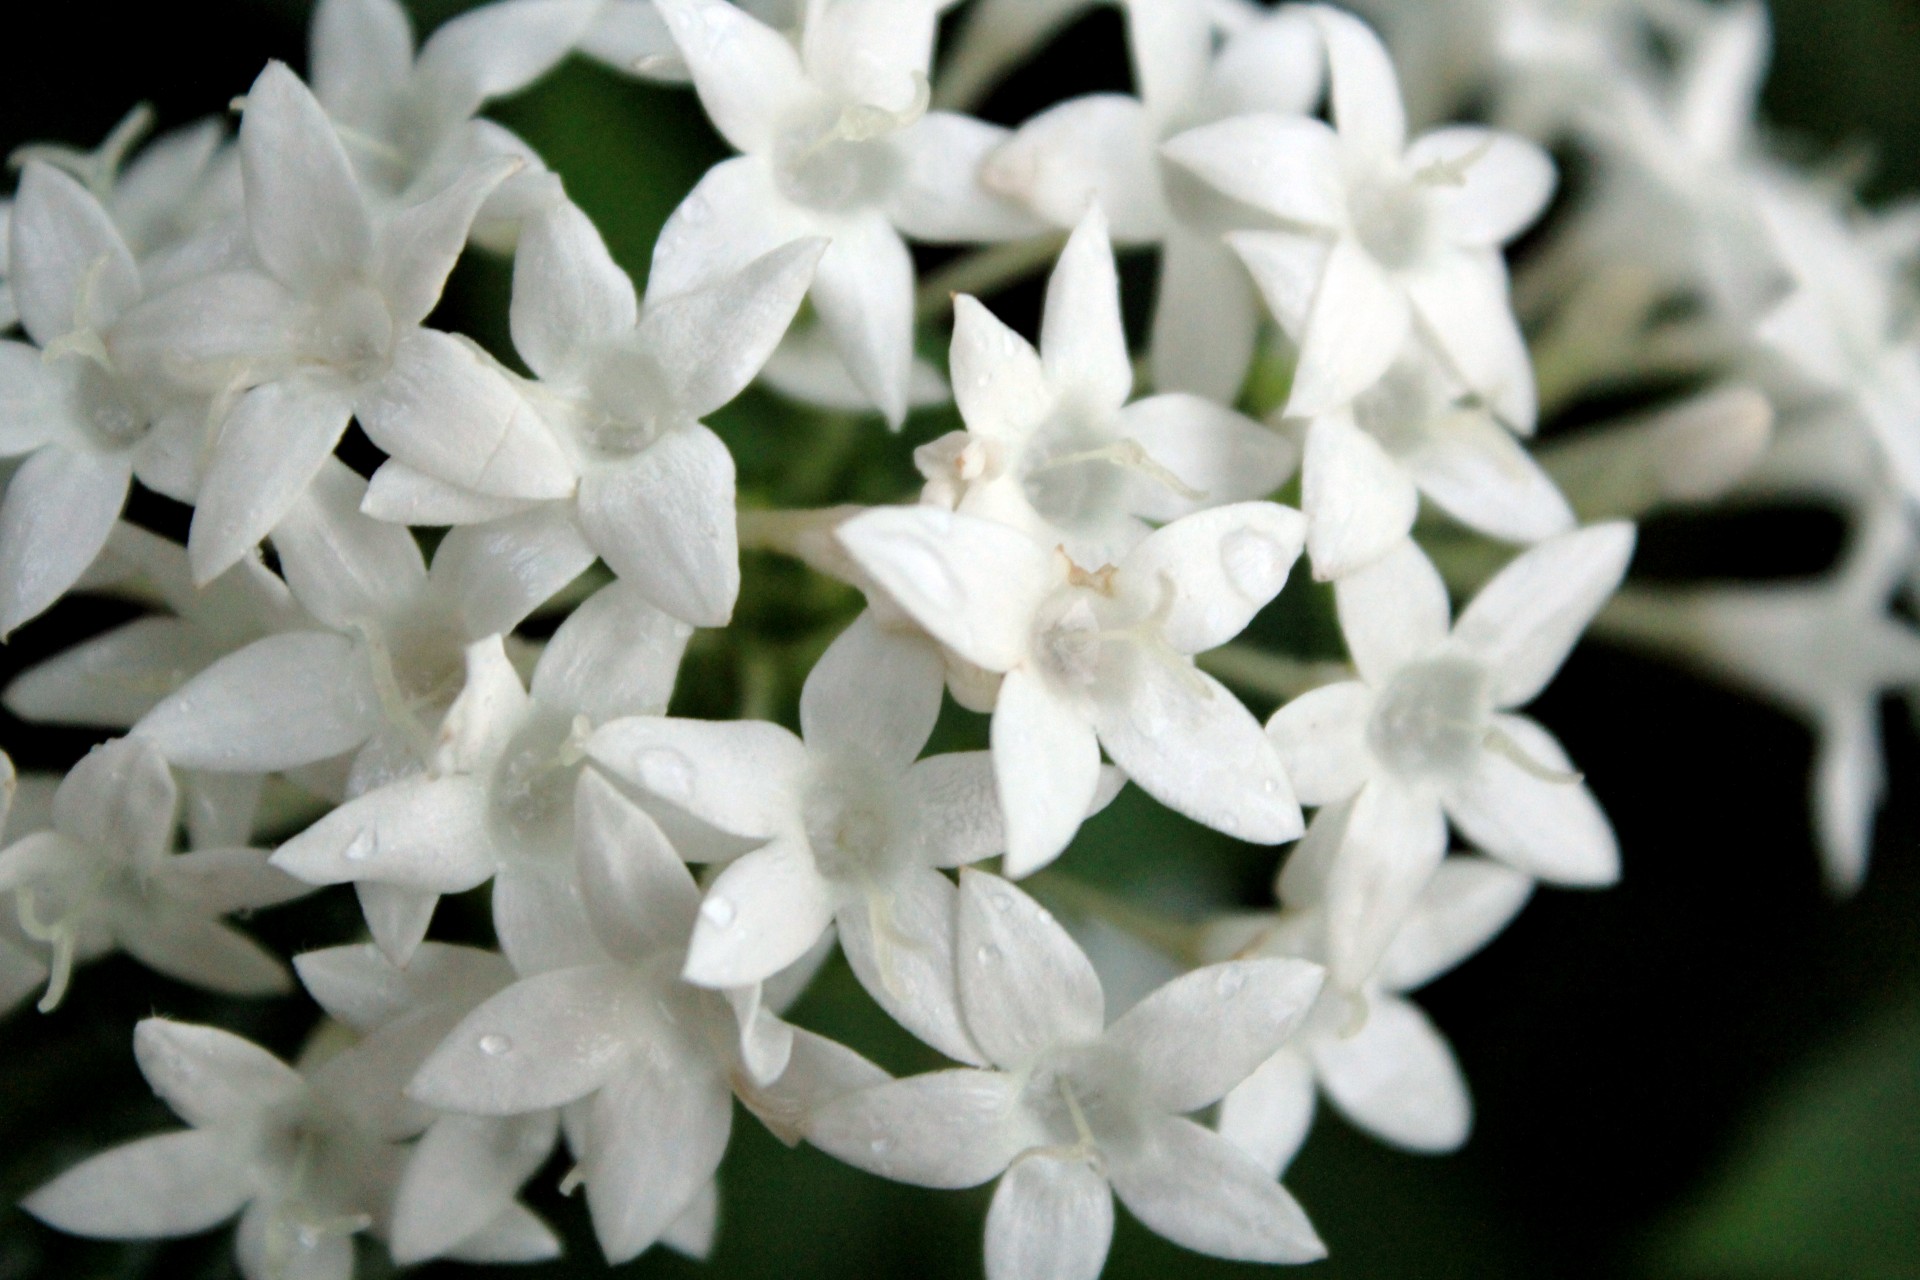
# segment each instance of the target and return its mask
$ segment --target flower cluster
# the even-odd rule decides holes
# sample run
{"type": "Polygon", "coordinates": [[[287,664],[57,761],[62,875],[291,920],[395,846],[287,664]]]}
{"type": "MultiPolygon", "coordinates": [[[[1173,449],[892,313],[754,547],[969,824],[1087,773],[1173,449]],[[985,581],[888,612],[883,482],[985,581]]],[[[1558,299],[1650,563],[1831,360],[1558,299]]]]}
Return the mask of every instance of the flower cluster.
{"type": "Polygon", "coordinates": [[[561,1241],[517,1196],[561,1147],[608,1261],[710,1248],[735,1100],[774,1133],[885,1177],[938,1188],[997,1182],[984,1236],[991,1280],[1093,1280],[1105,1263],[1117,1199],[1155,1233],[1226,1259],[1303,1263],[1324,1247],[1278,1177],[1307,1134],[1317,1092],[1389,1144],[1444,1152],[1467,1138],[1469,1096],[1447,1043],[1406,994],[1488,943],[1541,883],[1600,887],[1620,874],[1612,827],[1557,739],[1525,714],[1589,624],[1721,668],[1815,721],[1821,830],[1836,885],[1860,880],[1877,792],[1876,699],[1920,682],[1920,635],[1889,613],[1920,547],[1920,348],[1903,328],[1920,221],[1879,216],[1764,150],[1751,124],[1767,29],[1758,3],[1366,0],[1362,11],[1238,0],[1122,0],[1137,92],[1072,98],[1009,130],[968,111],[1087,3],[980,0],[946,22],[937,0],[493,0],[415,42],[396,0],[319,0],[307,80],[274,62],[237,101],[238,134],[207,120],[140,146],[139,114],[95,152],[30,147],[7,218],[6,317],[22,335],[0,344],[0,633],[82,591],[121,594],[151,611],[22,673],[4,695],[17,716],[114,732],[61,780],[24,778],[0,862],[0,1005],[59,1005],[79,964],[116,949],[175,979],[238,995],[288,992],[293,975],[229,917],[351,884],[372,941],[294,956],[291,970],[327,1019],[291,1065],[224,1031],[152,1017],[134,1032],[141,1071],[188,1127],[101,1153],[32,1194],[24,1208],[61,1230],[119,1239],[193,1234],[238,1216],[237,1257],[249,1280],[348,1278],[356,1233],[374,1232],[396,1260],[538,1261],[561,1241]],[[692,90],[731,149],[668,219],[640,290],[532,147],[479,113],[577,53],[692,90]],[[1157,988],[1113,972],[1091,929],[1111,895],[1048,868],[1127,783],[1192,821],[1284,855],[1267,912],[1234,903],[1154,937],[1157,988]],[[744,546],[788,555],[865,596],[803,681],[797,726],[669,715],[688,642],[734,617],[744,546]],[[951,399],[957,427],[917,447],[920,489],[894,506],[739,511],[733,454],[705,421],[760,381],[802,430],[824,409],[902,423],[951,399]],[[1646,513],[1741,494],[1815,496],[1855,519],[1856,548],[1830,584],[1616,594],[1646,513]],[[902,1080],[785,1016],[836,950],[880,1009],[955,1066],[902,1080]],[[511,255],[510,352],[433,327],[445,280],[466,252],[511,255]],[[986,246],[959,260],[984,287],[1050,266],[1036,344],[975,298],[919,285],[913,245],[986,246]],[[1697,390],[1640,418],[1533,445],[1540,420],[1591,392],[1679,377],[1697,390]],[[1325,598],[1349,660],[1273,652],[1265,619],[1325,598]],[[1128,342],[1115,251],[1156,250],[1159,282],[1143,349],[1128,342]],[[497,951],[430,939],[439,898],[483,889],[497,951]],[[184,546],[122,519],[134,485],[191,511],[184,546]],[[949,699],[985,722],[986,749],[925,754],[949,699]],[[1586,154],[1594,180],[1559,200],[1552,147],[1586,154]],[[342,458],[350,423],[379,450],[367,475],[342,458]],[[945,372],[915,346],[951,310],[945,372]],[[1264,725],[1234,690],[1281,704],[1264,725]]]}

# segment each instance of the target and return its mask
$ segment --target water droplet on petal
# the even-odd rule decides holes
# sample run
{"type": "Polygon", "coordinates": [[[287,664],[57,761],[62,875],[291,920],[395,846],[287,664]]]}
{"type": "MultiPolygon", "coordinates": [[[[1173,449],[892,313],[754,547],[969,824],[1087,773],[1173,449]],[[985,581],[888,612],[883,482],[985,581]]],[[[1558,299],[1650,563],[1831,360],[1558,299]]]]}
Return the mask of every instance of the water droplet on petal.
{"type": "Polygon", "coordinates": [[[663,747],[643,749],[636,757],[634,766],[642,786],[649,790],[666,797],[685,797],[691,790],[694,782],[695,772],[692,762],[679,751],[663,747]]]}
{"type": "Polygon", "coordinates": [[[352,862],[362,862],[368,860],[378,851],[378,834],[373,828],[364,828],[356,833],[345,849],[343,855],[346,860],[352,862]]]}
{"type": "Polygon", "coordinates": [[[717,928],[725,929],[731,926],[736,917],[736,909],[730,901],[723,897],[709,895],[703,902],[700,909],[701,916],[717,928]]]}
{"type": "Polygon", "coordinates": [[[308,1250],[317,1249],[322,1241],[322,1234],[317,1228],[311,1225],[301,1225],[296,1232],[296,1242],[300,1248],[308,1250]]]}
{"type": "Polygon", "coordinates": [[[994,893],[990,899],[993,907],[998,911],[1004,913],[1010,910],[1014,904],[1010,893],[1002,891],[994,893]]]}
{"type": "Polygon", "coordinates": [[[1263,795],[1272,796],[1278,794],[1280,788],[1277,780],[1270,777],[1265,779],[1261,782],[1260,789],[1263,795]]]}
{"type": "Polygon", "coordinates": [[[1218,995],[1225,998],[1234,996],[1245,987],[1246,975],[1239,966],[1227,966],[1222,968],[1216,979],[1216,990],[1218,995]]]}
{"type": "Polygon", "coordinates": [[[870,1151],[877,1156],[886,1154],[892,1147],[892,1139],[885,1137],[875,1137],[869,1144],[870,1151]]]}
{"type": "Polygon", "coordinates": [[[1222,569],[1229,583],[1248,600],[1265,601],[1275,595],[1284,583],[1293,558],[1288,549],[1264,533],[1243,529],[1232,533],[1223,539],[1220,548],[1222,569]]]}
{"type": "Polygon", "coordinates": [[[508,1037],[495,1033],[491,1033],[481,1036],[478,1042],[478,1046],[482,1053],[491,1057],[500,1057],[511,1051],[512,1043],[508,1037]]]}
{"type": "Polygon", "coordinates": [[[996,964],[1001,959],[1001,952],[997,947],[990,945],[983,945],[977,949],[976,956],[978,962],[984,965],[996,964]]]}

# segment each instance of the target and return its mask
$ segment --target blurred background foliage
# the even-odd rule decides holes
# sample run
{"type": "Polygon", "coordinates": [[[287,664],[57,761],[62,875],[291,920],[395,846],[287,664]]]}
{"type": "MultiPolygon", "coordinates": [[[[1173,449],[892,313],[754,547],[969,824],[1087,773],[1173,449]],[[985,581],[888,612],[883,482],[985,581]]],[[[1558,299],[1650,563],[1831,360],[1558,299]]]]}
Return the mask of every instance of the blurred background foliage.
{"type": "MultiPolygon", "coordinates": [[[[1455,1046],[1477,1098],[1478,1126],[1464,1152],[1436,1160],[1384,1150],[1326,1111],[1288,1179],[1333,1253],[1311,1275],[1372,1280],[1645,1277],[1649,1280],[1871,1280],[1920,1276],[1920,744],[1903,709],[1887,707],[1889,800],[1865,890],[1844,904],[1822,894],[1806,816],[1808,736],[1771,712],[1666,668],[1592,645],[1581,650],[1536,709],[1564,740],[1615,821],[1625,852],[1624,884],[1603,894],[1542,891],[1508,934],[1422,997],[1455,1046]]],[[[302,0],[196,0],[189,5],[35,6],[38,35],[16,31],[0,95],[0,145],[50,138],[90,146],[137,100],[153,101],[165,126],[224,109],[269,56],[303,64],[302,0]]],[[[172,1122],[133,1070],[129,1029],[147,1013],[218,1023],[291,1055],[315,1018],[304,998],[250,1004],[212,998],[113,959],[81,971],[67,1003],[49,1018],[25,1009],[0,1024],[0,1203],[8,1204],[84,1154],[172,1122]]],[[[743,1116],[725,1170],[721,1243],[706,1265],[656,1250],[623,1271],[661,1277],[977,1277],[986,1193],[932,1193],[883,1182],[776,1142],[743,1116]]],[[[494,113],[543,152],[635,277],[643,278],[657,227],[721,149],[692,98],[578,62],[494,113]]],[[[1870,192],[1889,197],[1920,188],[1920,4],[1913,0],[1775,0],[1779,44],[1768,109],[1802,153],[1871,156],[1870,192]]],[[[952,427],[950,410],[918,415],[896,439],[872,421],[822,418],[755,391],[714,421],[740,460],[743,503],[796,506],[902,498],[911,488],[910,448],[952,427]]],[[[737,631],[702,639],[690,657],[676,708],[695,715],[791,714],[800,676],[858,600],[790,565],[750,556],[737,631]]],[[[1175,818],[1132,791],[1085,828],[1062,870],[1175,916],[1220,903],[1262,901],[1273,857],[1175,818]]],[[[1636,571],[1665,577],[1805,575],[1823,571],[1841,542],[1838,521],[1815,514],[1766,512],[1649,526],[1636,571]]],[[[233,1274],[229,1234],[125,1246],[73,1241],[0,1207],[0,1277],[219,1277],[233,1274]]],[[[1104,12],[1077,25],[988,104],[987,114],[1010,123],[1069,93],[1126,83],[1118,20],[1104,12]]],[[[929,1055],[887,1024],[837,963],[793,1015],[902,1071],[934,1065],[929,1055]]],[[[507,264],[476,257],[460,269],[439,319],[503,353],[507,264]]],[[[256,919],[257,931],[286,955],[358,936],[357,910],[343,891],[256,919]]],[[[1256,1271],[1183,1253],[1123,1219],[1106,1275],[1229,1277],[1256,1271]]],[[[23,630],[0,657],[7,674],[119,618],[114,606],[74,600],[23,630]]],[[[530,1195],[568,1234],[567,1260],[518,1272],[529,1280],[602,1274],[581,1205],[555,1194],[558,1161],[530,1195]]],[[[1298,583],[1271,614],[1265,638],[1299,650],[1327,644],[1324,593],[1298,583]]],[[[0,741],[25,768],[64,769],[93,738],[0,720],[0,741]]],[[[477,904],[449,903],[439,922],[446,936],[481,937],[477,904]]],[[[1039,290],[1026,285],[995,303],[1030,329],[1039,290]]],[[[977,745],[979,718],[952,714],[940,745],[977,745]]],[[[423,30],[464,6],[457,0],[420,0],[412,6],[423,30]]],[[[360,1275],[393,1269],[369,1246],[360,1275]]],[[[421,1274],[449,1278],[477,1273],[440,1265],[421,1274]]],[[[142,512],[163,528],[178,512],[142,512]]]]}

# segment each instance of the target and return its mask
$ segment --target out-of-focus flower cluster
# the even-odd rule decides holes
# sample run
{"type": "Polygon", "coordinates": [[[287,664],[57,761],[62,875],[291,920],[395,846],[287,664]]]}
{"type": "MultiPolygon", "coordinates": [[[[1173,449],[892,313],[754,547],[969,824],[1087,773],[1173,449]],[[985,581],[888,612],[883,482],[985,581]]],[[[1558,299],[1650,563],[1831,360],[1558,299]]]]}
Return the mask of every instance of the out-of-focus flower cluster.
{"type": "Polygon", "coordinates": [[[1446,1041],[1407,995],[1497,935],[1535,886],[1605,886],[1620,868],[1609,821],[1553,735],[1525,714],[1589,624],[1722,672],[1810,720],[1821,737],[1813,794],[1832,883],[1859,883],[1879,793],[1878,698],[1920,682],[1920,638],[1890,608],[1911,587],[1920,478],[1920,353],[1908,326],[1920,217],[1865,211],[1843,183],[1771,153],[1754,117],[1769,32],[1759,3],[1365,0],[1359,10],[1221,0],[1123,0],[1135,90],[1064,100],[1010,131],[967,112],[1090,0],[831,0],[495,0],[416,42],[395,0],[320,0],[307,79],[274,62],[238,101],[238,134],[214,119],[143,142],[140,112],[95,151],[29,147],[8,216],[0,402],[0,632],[81,591],[117,594],[150,610],[23,673],[5,693],[16,715],[116,733],[60,779],[22,778],[0,864],[0,1007],[85,997],[77,965],[116,949],[173,978],[244,996],[290,992],[289,970],[231,917],[351,884],[372,941],[294,956],[291,969],[327,1019],[293,1065],[219,1029],[149,1018],[133,1036],[140,1069],[188,1127],[103,1152],[34,1193],[25,1208],[59,1229],[119,1239],[192,1234],[232,1219],[249,1280],[348,1277],[356,1232],[375,1232],[398,1260],[536,1261],[561,1245],[518,1191],[563,1146],[608,1260],[710,1247],[735,1100],[776,1134],[883,1176],[939,1188],[997,1182],[984,1240],[992,1280],[1092,1280],[1107,1256],[1115,1201],[1173,1242],[1231,1259],[1301,1263],[1323,1246],[1278,1177],[1306,1136],[1318,1094],[1387,1143],[1444,1152],[1468,1136],[1469,1095],[1446,1041]],[[532,148],[480,113],[576,53],[692,89],[731,148],[667,221],[641,293],[532,148]],[[893,507],[737,511],[734,459],[705,419],[759,380],[793,403],[885,420],[952,399],[962,427],[918,447],[922,488],[893,507]],[[689,638],[733,618],[743,545],[794,556],[867,599],[804,680],[798,729],[666,715],[689,638]],[[1138,926],[1142,910],[1061,869],[1023,890],[1128,783],[1199,824],[1285,853],[1270,909],[1138,926]],[[1840,508],[1854,545],[1831,580],[1792,587],[1617,591],[1648,512],[1783,494],[1840,508]],[[903,1080],[783,1017],[836,946],[877,1006],[955,1066],[903,1080]],[[511,254],[510,353],[427,324],[463,253],[511,254]],[[1332,599],[1348,663],[1243,639],[1304,557],[1332,599]],[[1643,416],[1532,442],[1541,420],[1599,392],[1683,385],[1643,416]],[[1037,345],[944,280],[991,286],[1050,268],[1037,345]],[[438,899],[485,886],[498,952],[429,940],[438,899]],[[1129,346],[1114,250],[1156,249],[1159,276],[1144,348],[1129,346]],[[133,485],[192,509],[184,547],[121,519],[133,485]],[[948,698],[990,721],[987,750],[923,755],[948,698]],[[980,246],[922,286],[909,245],[980,246]],[[383,458],[365,477],[336,453],[353,423],[383,458]],[[951,312],[948,367],[915,356],[951,312]],[[1551,154],[1578,157],[1582,181],[1562,190],[1551,154]],[[1232,689],[1282,704],[1263,726],[1232,689]]]}

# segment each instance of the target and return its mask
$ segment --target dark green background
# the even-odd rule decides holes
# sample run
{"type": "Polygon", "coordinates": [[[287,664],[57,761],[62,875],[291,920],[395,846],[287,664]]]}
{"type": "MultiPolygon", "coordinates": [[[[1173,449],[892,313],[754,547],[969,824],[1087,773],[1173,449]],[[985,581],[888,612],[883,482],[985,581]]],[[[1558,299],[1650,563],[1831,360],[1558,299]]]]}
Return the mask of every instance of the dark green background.
{"type": "MultiPolygon", "coordinates": [[[[1601,895],[1545,891],[1489,953],[1433,987],[1424,1002],[1453,1038],[1476,1095],[1480,1122],[1462,1154],[1437,1160],[1391,1153],[1326,1115],[1288,1179],[1333,1250],[1313,1275],[1371,1280],[1572,1277],[1920,1277],[1920,848],[1920,751],[1903,708],[1887,708],[1890,802],[1865,890],[1843,905],[1822,895],[1805,814],[1807,735],[1772,713],[1663,668],[1592,646],[1578,654],[1536,710],[1563,738],[1620,829],[1625,883],[1601,895]]],[[[301,3],[197,0],[181,5],[35,7],[41,29],[14,33],[0,93],[0,146],[48,138],[91,145],[135,100],[153,100],[169,125],[224,107],[271,55],[302,62],[301,3]]],[[[0,1025],[0,1204],[95,1149],[169,1123],[131,1066],[130,1025],[151,1012],[220,1023],[291,1053],[314,1015],[299,998],[268,1006],[214,1000],[113,959],[81,971],[65,1007],[46,1019],[26,1009],[0,1025]]],[[[984,1194],[936,1194],[887,1184],[775,1143],[743,1116],[725,1171],[722,1244],[705,1269],[662,1253],[626,1269],[635,1275],[741,1277],[977,1276],[984,1194]]],[[[690,96],[641,86],[582,63],[497,112],[542,150],[636,276],[660,222],[718,151],[690,96]]],[[[1806,146],[1873,146],[1878,195],[1920,189],[1920,7],[1907,0],[1784,0],[1771,110],[1806,146]]],[[[908,486],[905,449],[950,425],[932,414],[889,442],[874,423],[823,423],[755,393],[715,422],[739,456],[746,500],[798,504],[898,498],[908,486]]],[[[1203,890],[1254,901],[1273,858],[1165,815],[1133,792],[1089,825],[1062,868],[1156,902],[1203,890]]],[[[739,705],[744,665],[794,673],[850,605],[847,597],[784,566],[750,559],[741,626],[761,638],[745,659],[733,640],[705,641],[689,662],[680,703],[693,712],[730,715],[739,705]]],[[[1787,576],[1821,572],[1839,546],[1839,523],[1820,515],[1768,513],[1648,528],[1637,571],[1662,576],[1787,576]]],[[[0,1208],[0,1277],[225,1276],[232,1266],[226,1233],[164,1246],[74,1242],[0,1208]]],[[[1065,93],[1125,82],[1116,22],[1107,14],[1083,23],[988,107],[1008,122],[1065,93]]],[[[928,1060],[874,1016],[842,967],[833,968],[795,1016],[907,1070],[928,1060]]],[[[1125,1277],[1255,1275],[1182,1253],[1123,1219],[1107,1275],[1125,1277]]],[[[339,892],[317,905],[263,914],[257,928],[287,954],[354,936],[352,898],[339,892]]],[[[501,348],[503,265],[464,265],[441,318],[501,348]]],[[[0,661],[11,671],[111,621],[113,608],[76,600],[21,631],[0,661]]],[[[532,1278],[602,1272],[578,1204],[556,1198],[549,1175],[535,1195],[573,1242],[567,1262],[523,1272],[532,1278]]],[[[92,739],[3,721],[0,740],[25,767],[64,768],[92,739]]],[[[1307,619],[1325,602],[1296,587],[1288,606],[1307,619]]],[[[477,903],[444,914],[453,932],[472,929],[477,903]]],[[[180,514],[152,504],[139,514],[165,528],[180,514]]],[[[955,716],[948,738],[978,737],[978,723],[955,716]]],[[[773,705],[791,707],[793,678],[779,676],[773,705]]],[[[461,6],[420,3],[428,23],[461,6]]],[[[1003,303],[1030,316],[1033,289],[1003,303]]],[[[363,1276],[385,1265],[369,1250],[363,1276]]]]}

